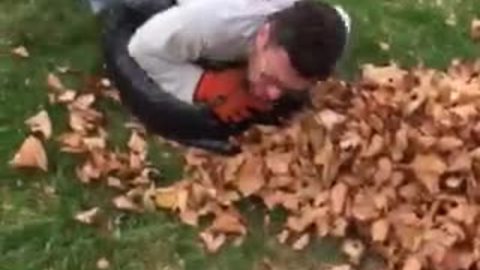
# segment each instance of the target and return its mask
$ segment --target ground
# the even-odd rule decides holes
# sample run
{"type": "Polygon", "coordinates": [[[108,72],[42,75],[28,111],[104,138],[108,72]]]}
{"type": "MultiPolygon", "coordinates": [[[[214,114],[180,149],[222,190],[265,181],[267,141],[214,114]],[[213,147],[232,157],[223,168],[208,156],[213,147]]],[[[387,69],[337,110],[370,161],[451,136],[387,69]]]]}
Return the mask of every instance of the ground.
{"type": "MultiPolygon", "coordinates": [[[[0,150],[0,269],[16,270],[41,269],[68,270],[95,269],[97,260],[103,257],[110,261],[110,269],[268,269],[264,262],[268,260],[279,269],[320,269],[324,266],[343,260],[337,251],[338,239],[320,240],[300,254],[276,243],[273,235],[279,229],[274,226],[266,229],[261,226],[264,215],[262,208],[254,202],[243,202],[243,208],[249,217],[251,233],[242,245],[226,247],[217,255],[206,255],[198,241],[196,230],[182,225],[173,217],[165,213],[142,215],[126,214],[113,210],[110,205],[111,192],[101,185],[85,186],[76,179],[74,171],[76,160],[68,155],[59,153],[54,141],[46,145],[50,164],[48,173],[20,173],[9,168],[8,163],[27,133],[24,120],[42,109],[46,109],[54,121],[54,135],[60,134],[66,128],[65,113],[62,107],[49,105],[45,80],[47,74],[60,66],[69,66],[78,71],[75,75],[65,77],[68,87],[81,90],[82,77],[102,72],[102,64],[99,49],[99,24],[81,1],[67,0],[1,0],[0,6],[0,150]],[[110,228],[85,226],[72,220],[76,212],[100,205],[110,221],[110,228]],[[19,45],[27,47],[31,55],[28,59],[19,59],[10,54],[10,50],[19,45]]],[[[455,57],[468,58],[478,57],[479,48],[469,38],[469,22],[475,17],[480,17],[480,2],[475,0],[456,1],[452,0],[404,0],[400,1],[386,0],[331,0],[342,5],[353,15],[353,32],[348,53],[338,71],[345,79],[354,79],[362,63],[386,63],[393,59],[406,66],[422,63],[428,66],[443,68],[455,57]]],[[[164,181],[173,181],[181,177],[182,155],[151,140],[150,157],[163,173],[164,181]]],[[[108,114],[108,124],[113,143],[121,148],[129,135],[121,125],[127,117],[126,111],[112,102],[102,102],[102,107],[108,114]]],[[[272,220],[283,218],[281,213],[272,213],[272,220]]]]}

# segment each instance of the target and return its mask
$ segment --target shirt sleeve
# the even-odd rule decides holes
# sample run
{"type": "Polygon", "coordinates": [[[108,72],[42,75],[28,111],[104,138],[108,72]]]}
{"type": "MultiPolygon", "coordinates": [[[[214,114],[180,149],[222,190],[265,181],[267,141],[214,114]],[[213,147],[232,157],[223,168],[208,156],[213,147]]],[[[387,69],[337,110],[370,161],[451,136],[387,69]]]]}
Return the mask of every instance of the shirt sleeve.
{"type": "Polygon", "coordinates": [[[129,43],[128,48],[129,53],[154,81],[165,91],[188,103],[193,103],[193,95],[196,87],[203,73],[203,69],[199,66],[191,62],[200,58],[204,45],[202,37],[201,16],[196,10],[191,8],[186,5],[181,6],[175,6],[165,11],[155,15],[140,27],[132,37],[129,43]]]}

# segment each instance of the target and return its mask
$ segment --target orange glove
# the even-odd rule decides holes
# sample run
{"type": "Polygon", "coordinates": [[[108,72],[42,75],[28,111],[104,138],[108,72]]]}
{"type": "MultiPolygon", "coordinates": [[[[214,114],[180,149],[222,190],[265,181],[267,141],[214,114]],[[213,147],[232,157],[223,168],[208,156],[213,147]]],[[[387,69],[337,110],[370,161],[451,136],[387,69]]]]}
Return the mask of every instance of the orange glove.
{"type": "Polygon", "coordinates": [[[230,69],[222,71],[206,71],[203,75],[199,83],[194,96],[194,101],[206,103],[223,122],[239,122],[247,119],[251,117],[254,111],[263,112],[271,109],[271,104],[252,95],[248,90],[248,84],[246,78],[246,73],[245,69],[230,69]]]}

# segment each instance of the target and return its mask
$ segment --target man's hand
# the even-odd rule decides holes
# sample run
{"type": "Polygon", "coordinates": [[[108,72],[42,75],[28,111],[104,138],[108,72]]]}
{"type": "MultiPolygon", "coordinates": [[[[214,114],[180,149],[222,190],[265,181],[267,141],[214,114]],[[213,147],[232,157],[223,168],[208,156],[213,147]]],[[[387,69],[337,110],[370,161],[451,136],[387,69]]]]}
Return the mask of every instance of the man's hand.
{"type": "Polygon", "coordinates": [[[271,109],[271,104],[267,101],[261,99],[251,94],[248,90],[248,86],[245,69],[230,69],[218,72],[206,71],[199,83],[194,98],[196,102],[201,102],[205,104],[224,122],[232,122],[237,123],[248,119],[256,112],[265,112],[271,109]]]}

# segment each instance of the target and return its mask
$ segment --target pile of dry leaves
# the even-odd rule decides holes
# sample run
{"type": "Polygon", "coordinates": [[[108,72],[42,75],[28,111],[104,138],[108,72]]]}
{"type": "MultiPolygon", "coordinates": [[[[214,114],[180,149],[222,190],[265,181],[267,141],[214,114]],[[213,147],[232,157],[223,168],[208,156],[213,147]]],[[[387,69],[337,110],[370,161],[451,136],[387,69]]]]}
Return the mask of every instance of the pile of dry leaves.
{"type": "MultiPolygon", "coordinates": [[[[127,153],[110,150],[107,142],[108,134],[102,129],[104,115],[94,108],[95,93],[82,94],[66,89],[55,76],[50,75],[51,102],[67,104],[71,131],[57,138],[63,151],[79,154],[85,159],[76,171],[81,182],[103,181],[122,193],[112,201],[118,208],[135,211],[166,209],[176,214],[182,222],[197,227],[202,216],[211,221],[200,237],[209,251],[215,252],[230,238],[241,239],[248,233],[243,219],[234,203],[249,196],[261,199],[267,208],[283,207],[289,215],[277,240],[301,251],[312,238],[326,236],[349,237],[353,231],[357,238],[345,241],[343,249],[354,265],[360,262],[367,247],[383,255],[390,269],[418,270],[423,269],[472,269],[480,259],[479,205],[480,199],[480,146],[480,63],[462,63],[456,60],[446,72],[420,67],[406,71],[394,65],[382,67],[365,65],[361,79],[349,85],[340,81],[329,81],[321,84],[312,92],[313,109],[293,120],[284,128],[256,126],[240,137],[244,151],[235,157],[222,157],[196,150],[187,150],[185,178],[168,187],[157,187],[150,178],[152,172],[146,159],[146,144],[141,130],[133,129],[127,153]]],[[[35,166],[47,171],[47,161],[41,140],[51,137],[51,126],[44,111],[27,122],[34,135],[29,136],[11,163],[18,168],[35,166]],[[25,154],[25,148],[34,149],[34,154],[25,154]]],[[[99,209],[95,208],[75,217],[83,222],[92,223],[99,209]]],[[[107,93],[108,83],[99,83],[102,93],[107,93]]]]}

